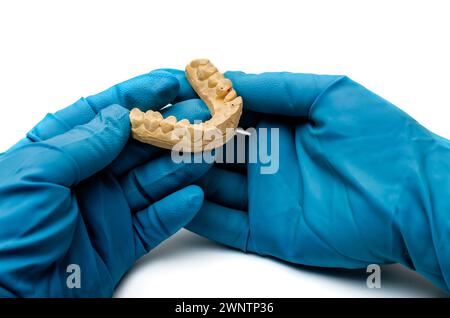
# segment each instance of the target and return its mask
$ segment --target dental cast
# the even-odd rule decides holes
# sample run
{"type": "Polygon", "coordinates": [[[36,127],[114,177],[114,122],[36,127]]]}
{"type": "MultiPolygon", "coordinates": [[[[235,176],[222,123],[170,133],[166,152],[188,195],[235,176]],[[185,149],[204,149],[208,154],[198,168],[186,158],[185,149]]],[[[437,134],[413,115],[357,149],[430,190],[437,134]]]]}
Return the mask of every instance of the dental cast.
{"type": "Polygon", "coordinates": [[[134,139],[160,147],[169,149],[196,152],[213,149],[221,146],[233,137],[242,113],[243,101],[233,88],[230,80],[225,78],[208,59],[197,59],[186,66],[186,77],[195,91],[208,107],[212,115],[211,120],[198,124],[191,124],[186,118],[179,121],[173,115],[165,118],[159,112],[150,110],[145,113],[135,107],[130,113],[130,119],[132,127],[132,135],[134,139]],[[180,147],[183,149],[174,149],[175,146],[180,147]]]}

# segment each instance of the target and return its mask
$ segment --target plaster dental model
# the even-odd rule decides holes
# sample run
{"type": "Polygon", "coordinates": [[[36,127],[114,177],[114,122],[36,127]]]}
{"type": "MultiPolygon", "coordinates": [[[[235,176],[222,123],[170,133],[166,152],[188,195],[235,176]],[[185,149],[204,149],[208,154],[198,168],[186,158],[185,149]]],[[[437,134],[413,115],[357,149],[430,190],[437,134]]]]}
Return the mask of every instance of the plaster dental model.
{"type": "Polygon", "coordinates": [[[206,59],[197,59],[188,64],[185,70],[188,81],[198,95],[206,104],[212,114],[212,119],[199,124],[192,124],[186,119],[178,120],[173,115],[165,118],[157,111],[150,110],[145,113],[135,107],[130,113],[130,119],[132,127],[132,135],[134,139],[160,147],[179,151],[196,152],[213,149],[221,146],[234,136],[242,112],[243,102],[242,97],[238,96],[232,86],[232,82],[219,72],[215,66],[206,59]]]}

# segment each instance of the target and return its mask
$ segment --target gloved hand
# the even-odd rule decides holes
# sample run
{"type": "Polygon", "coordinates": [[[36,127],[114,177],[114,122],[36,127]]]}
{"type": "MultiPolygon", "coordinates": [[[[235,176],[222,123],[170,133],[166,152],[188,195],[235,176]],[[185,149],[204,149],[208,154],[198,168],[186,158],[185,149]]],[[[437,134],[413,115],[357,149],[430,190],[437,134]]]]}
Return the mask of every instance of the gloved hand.
{"type": "MultiPolygon", "coordinates": [[[[124,274],[136,260],[189,222],[198,211],[203,201],[203,191],[197,186],[186,186],[209,169],[207,164],[174,164],[167,151],[133,141],[128,141],[130,132],[129,109],[133,107],[158,109],[173,101],[179,89],[178,79],[166,72],[156,71],[119,84],[97,95],[86,98],[54,114],[50,114],[28,133],[27,137],[0,157],[0,296],[54,297],[67,296],[111,296],[114,288],[124,274]]],[[[200,106],[199,100],[189,100],[168,108],[166,114],[184,118],[204,120],[210,116],[208,111],[200,106]]]]}
{"type": "MultiPolygon", "coordinates": [[[[196,233],[226,245],[246,251],[275,257],[293,263],[325,267],[363,268],[370,264],[400,263],[417,271],[448,292],[450,277],[450,142],[430,132],[395,106],[345,76],[321,76],[309,74],[271,73],[252,75],[239,72],[229,72],[225,75],[232,80],[236,90],[244,99],[244,116],[240,123],[245,127],[249,125],[259,128],[279,128],[279,171],[274,174],[261,174],[261,162],[244,165],[232,164],[213,167],[198,183],[205,190],[205,204],[187,228],[196,233]]],[[[191,98],[193,93],[185,84],[178,98],[191,98]]],[[[182,73],[173,71],[183,83],[182,73]]]]}

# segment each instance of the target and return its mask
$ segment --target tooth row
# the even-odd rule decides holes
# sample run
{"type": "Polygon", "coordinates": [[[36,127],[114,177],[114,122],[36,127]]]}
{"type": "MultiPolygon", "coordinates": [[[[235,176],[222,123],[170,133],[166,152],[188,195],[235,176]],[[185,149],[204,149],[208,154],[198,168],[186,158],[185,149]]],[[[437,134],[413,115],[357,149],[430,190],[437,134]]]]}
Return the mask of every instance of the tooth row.
{"type": "Polygon", "coordinates": [[[132,126],[132,133],[134,138],[140,141],[162,147],[171,149],[172,147],[186,136],[189,136],[189,143],[197,143],[201,139],[199,152],[214,139],[217,144],[214,148],[220,146],[230,138],[227,135],[227,128],[235,128],[235,123],[228,118],[224,114],[220,113],[208,121],[200,124],[191,124],[187,119],[183,119],[178,122],[174,116],[163,118],[159,112],[149,111],[145,113],[136,108],[131,111],[130,115],[132,126]]]}
{"type": "Polygon", "coordinates": [[[190,124],[186,118],[179,121],[173,116],[165,118],[159,112],[150,110],[145,113],[136,108],[130,112],[130,119],[132,126],[132,136],[139,141],[170,149],[182,140],[186,136],[188,131],[191,138],[188,138],[187,142],[199,144],[197,148],[189,146],[190,151],[200,151],[204,149],[211,149],[220,146],[224,143],[231,137],[227,128],[235,129],[239,121],[242,111],[243,101],[233,88],[230,80],[225,78],[209,60],[205,59],[199,59],[191,62],[186,68],[186,75],[188,80],[193,88],[199,96],[206,104],[213,115],[211,119],[201,124],[190,124]]]}
{"type": "Polygon", "coordinates": [[[133,130],[145,130],[146,133],[152,133],[158,130],[158,134],[166,134],[178,128],[182,129],[186,128],[191,131],[198,130],[204,130],[214,128],[214,127],[218,129],[223,133],[225,133],[226,128],[236,128],[228,124],[230,123],[229,117],[234,114],[226,116],[227,112],[221,112],[209,120],[203,123],[191,125],[187,119],[177,120],[175,116],[171,116],[164,118],[159,112],[150,110],[145,113],[134,107],[130,113],[130,117],[133,130]]]}
{"type": "Polygon", "coordinates": [[[186,127],[190,124],[187,119],[183,119],[177,122],[176,116],[169,116],[164,119],[160,112],[150,110],[144,113],[135,107],[130,113],[130,118],[132,125],[132,129],[136,129],[144,127],[146,131],[151,133],[160,128],[161,132],[165,134],[171,131],[175,128],[181,128],[186,127]]]}

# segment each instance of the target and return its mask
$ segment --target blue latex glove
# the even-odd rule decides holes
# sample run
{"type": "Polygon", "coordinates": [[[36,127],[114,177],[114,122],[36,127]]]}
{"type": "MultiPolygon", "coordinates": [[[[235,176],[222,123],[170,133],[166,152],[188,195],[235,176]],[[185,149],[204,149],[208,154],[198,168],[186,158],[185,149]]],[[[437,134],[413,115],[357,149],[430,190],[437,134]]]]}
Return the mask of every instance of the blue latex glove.
{"type": "MultiPolygon", "coordinates": [[[[174,164],[166,151],[130,140],[129,108],[158,109],[176,98],[179,87],[177,79],[167,72],[157,71],[121,83],[97,95],[83,99],[55,114],[50,114],[29,132],[27,137],[0,157],[0,296],[111,296],[114,288],[124,274],[136,260],[189,222],[198,211],[203,201],[203,191],[197,186],[187,186],[209,168],[207,164],[174,164]],[[68,288],[78,287],[76,273],[80,273],[80,288],[68,288]],[[70,264],[79,266],[80,272],[70,264]]],[[[166,114],[184,118],[205,120],[210,116],[199,100],[192,99],[175,105],[167,110],[166,114]]]]}
{"type": "MultiPolygon", "coordinates": [[[[242,250],[275,257],[293,263],[325,267],[363,268],[370,264],[400,263],[417,271],[448,292],[450,281],[450,142],[433,134],[395,106],[347,77],[284,73],[246,74],[239,72],[229,72],[225,75],[232,80],[237,92],[244,98],[244,116],[240,124],[267,128],[278,127],[280,135],[279,171],[275,174],[260,174],[261,163],[242,165],[219,165],[210,170],[198,183],[205,190],[205,202],[200,212],[187,227],[194,232],[216,241],[242,250]]],[[[194,93],[183,83],[179,98],[191,98],[194,93]]],[[[181,72],[172,70],[182,83],[185,81],[181,72]]]]}

